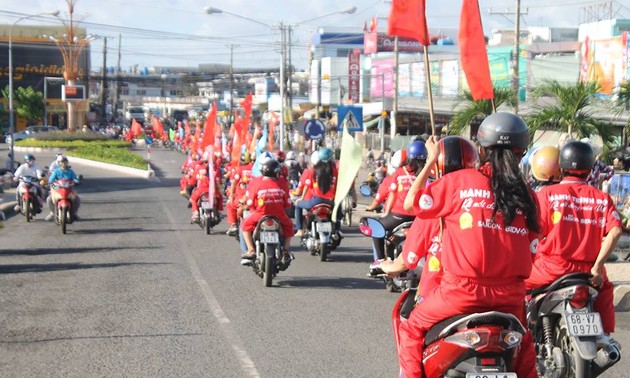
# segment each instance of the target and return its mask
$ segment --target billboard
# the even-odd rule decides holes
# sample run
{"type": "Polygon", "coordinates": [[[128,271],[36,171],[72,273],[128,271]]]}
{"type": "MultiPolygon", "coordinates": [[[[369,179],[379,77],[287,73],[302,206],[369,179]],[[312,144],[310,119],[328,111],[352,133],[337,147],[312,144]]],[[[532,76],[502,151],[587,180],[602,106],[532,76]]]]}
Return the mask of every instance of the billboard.
{"type": "Polygon", "coordinates": [[[580,75],[580,82],[586,82],[595,81],[601,86],[600,93],[604,95],[612,95],[615,88],[623,81],[628,79],[628,44],[627,31],[620,36],[604,39],[592,40],[587,37],[582,45],[582,57],[580,75]]]}
{"type": "Polygon", "coordinates": [[[356,103],[360,102],[360,82],[361,66],[360,68],[361,60],[361,54],[359,49],[354,49],[348,56],[348,97],[351,103],[356,103]]]}

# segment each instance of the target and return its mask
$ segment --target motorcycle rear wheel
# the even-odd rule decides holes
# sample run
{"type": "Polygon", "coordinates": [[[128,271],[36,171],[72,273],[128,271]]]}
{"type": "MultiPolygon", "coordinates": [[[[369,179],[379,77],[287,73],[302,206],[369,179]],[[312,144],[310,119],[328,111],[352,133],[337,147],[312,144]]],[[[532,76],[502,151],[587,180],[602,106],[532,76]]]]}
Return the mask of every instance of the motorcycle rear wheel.
{"type": "Polygon", "coordinates": [[[277,247],[269,245],[266,245],[265,248],[266,253],[264,255],[264,260],[263,264],[264,266],[264,270],[263,279],[265,287],[271,287],[274,273],[275,269],[275,258],[272,253],[277,247]]]}
{"type": "Polygon", "coordinates": [[[24,213],[26,217],[27,222],[30,222],[32,219],[31,203],[30,199],[26,198],[28,199],[24,199],[23,204],[24,209],[24,213]]]}
{"type": "Polygon", "coordinates": [[[329,247],[324,243],[320,243],[320,251],[319,255],[320,259],[321,262],[325,262],[327,260],[327,256],[329,252],[329,247]]]}
{"type": "Polygon", "coordinates": [[[560,347],[566,358],[567,373],[566,377],[571,378],[593,378],[591,366],[591,361],[586,361],[582,359],[578,351],[573,345],[569,336],[567,326],[565,320],[561,318],[556,327],[556,345],[560,347]]]}

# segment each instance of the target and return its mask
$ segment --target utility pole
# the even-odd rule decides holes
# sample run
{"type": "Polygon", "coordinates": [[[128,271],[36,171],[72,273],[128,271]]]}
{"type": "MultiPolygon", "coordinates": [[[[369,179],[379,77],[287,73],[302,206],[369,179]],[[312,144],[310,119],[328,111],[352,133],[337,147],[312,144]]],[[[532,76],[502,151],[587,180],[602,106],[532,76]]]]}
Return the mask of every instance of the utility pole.
{"type": "Polygon", "coordinates": [[[293,105],[292,100],[292,76],[293,72],[291,52],[292,48],[291,49],[292,41],[292,25],[288,25],[287,28],[288,36],[287,40],[288,46],[288,76],[287,80],[288,84],[287,87],[288,91],[287,96],[288,94],[288,102],[289,110],[292,114],[293,105]]]}
{"type": "Polygon", "coordinates": [[[100,95],[101,117],[101,125],[103,126],[107,124],[106,109],[107,99],[108,85],[106,77],[107,73],[107,66],[106,62],[107,54],[107,37],[103,37],[103,62],[101,78],[101,91],[100,95]]]}
{"type": "Polygon", "coordinates": [[[237,45],[231,44],[229,45],[230,49],[230,76],[229,80],[230,80],[229,86],[230,96],[230,115],[228,119],[229,121],[227,127],[231,126],[232,122],[233,112],[233,85],[234,81],[233,56],[233,52],[235,47],[240,47],[237,45]]]}
{"type": "Polygon", "coordinates": [[[279,138],[280,140],[280,151],[284,151],[285,139],[284,140],[285,129],[284,121],[285,101],[285,74],[286,52],[286,48],[285,27],[281,21],[279,25],[281,40],[281,53],[280,76],[280,87],[279,87],[281,102],[281,109],[279,138]]]}
{"type": "Polygon", "coordinates": [[[394,54],[394,76],[394,85],[393,102],[391,115],[390,120],[390,133],[391,139],[395,137],[397,132],[396,121],[398,110],[398,98],[399,72],[398,68],[399,62],[399,38],[398,36],[395,37],[394,54]]]}
{"type": "Polygon", "coordinates": [[[116,92],[114,104],[114,117],[118,119],[118,108],[120,99],[122,79],[121,76],[121,34],[119,34],[118,55],[117,65],[116,88],[116,92]]]}
{"type": "Polygon", "coordinates": [[[523,13],[521,9],[521,0],[516,0],[516,8],[514,12],[508,10],[502,11],[497,11],[489,10],[489,14],[497,14],[507,18],[508,15],[514,15],[514,46],[512,54],[512,61],[511,65],[512,69],[511,81],[511,85],[515,98],[514,112],[518,114],[519,106],[519,98],[520,80],[519,73],[520,43],[520,16],[527,14],[528,10],[526,7],[523,13]]]}

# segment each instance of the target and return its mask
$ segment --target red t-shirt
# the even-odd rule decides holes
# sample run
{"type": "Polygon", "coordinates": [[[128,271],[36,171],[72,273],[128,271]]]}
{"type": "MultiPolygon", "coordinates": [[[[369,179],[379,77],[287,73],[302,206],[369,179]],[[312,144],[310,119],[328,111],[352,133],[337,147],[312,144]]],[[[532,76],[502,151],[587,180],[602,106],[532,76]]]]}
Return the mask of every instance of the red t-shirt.
{"type": "Polygon", "coordinates": [[[375,199],[379,204],[384,202],[387,200],[389,192],[390,192],[390,184],[391,186],[393,176],[390,175],[385,177],[379,186],[377,192],[375,196],[375,199]]]}
{"type": "Polygon", "coordinates": [[[248,207],[254,212],[273,215],[280,217],[282,216],[286,216],[285,209],[291,206],[288,194],[275,179],[260,178],[252,180],[246,192],[246,202],[248,207]]]}
{"type": "Polygon", "coordinates": [[[304,170],[300,178],[297,189],[300,194],[306,186],[307,189],[305,193],[304,192],[303,200],[307,200],[313,197],[312,190],[308,189],[312,184],[313,177],[314,171],[312,167],[304,170]]]}
{"type": "Polygon", "coordinates": [[[416,268],[421,258],[425,256],[425,260],[419,286],[419,295],[424,296],[438,286],[441,280],[442,273],[441,260],[441,253],[442,249],[440,223],[438,219],[423,219],[416,217],[408,231],[406,241],[403,246],[402,257],[407,268],[411,270],[416,268]]]}
{"type": "Polygon", "coordinates": [[[542,237],[538,246],[537,253],[562,261],[594,263],[599,252],[603,237],[614,227],[622,227],[621,218],[609,194],[603,192],[589,185],[585,181],[575,177],[566,177],[561,183],[545,187],[538,193],[541,215],[540,220],[542,237]]]}
{"type": "Polygon", "coordinates": [[[310,188],[313,193],[313,197],[317,197],[329,200],[333,200],[335,196],[338,171],[337,167],[334,165],[332,165],[332,171],[331,184],[329,189],[327,192],[323,193],[320,189],[316,180],[315,173],[313,170],[313,178],[311,182],[310,188]]]}
{"type": "Polygon", "coordinates": [[[465,169],[449,174],[428,185],[423,192],[418,193],[414,201],[414,210],[417,216],[425,219],[432,218],[444,218],[444,224],[442,258],[442,266],[445,272],[461,277],[498,279],[510,281],[523,280],[529,276],[532,266],[532,249],[536,246],[535,235],[527,229],[524,216],[518,212],[510,226],[503,226],[503,217],[501,213],[496,214],[496,222],[492,221],[494,202],[494,195],[489,178],[475,169],[465,169]]]}
{"type": "Polygon", "coordinates": [[[395,196],[395,200],[391,212],[395,214],[412,216],[414,215],[413,211],[406,211],[404,208],[404,200],[409,190],[416,178],[416,175],[412,172],[408,171],[406,167],[399,167],[391,176],[391,181],[389,187],[389,191],[395,196]]]}
{"type": "Polygon", "coordinates": [[[252,176],[252,171],[253,163],[249,163],[244,165],[238,166],[235,171],[233,177],[233,185],[235,185],[235,194],[236,198],[242,198],[245,194],[248,184],[252,176]]]}

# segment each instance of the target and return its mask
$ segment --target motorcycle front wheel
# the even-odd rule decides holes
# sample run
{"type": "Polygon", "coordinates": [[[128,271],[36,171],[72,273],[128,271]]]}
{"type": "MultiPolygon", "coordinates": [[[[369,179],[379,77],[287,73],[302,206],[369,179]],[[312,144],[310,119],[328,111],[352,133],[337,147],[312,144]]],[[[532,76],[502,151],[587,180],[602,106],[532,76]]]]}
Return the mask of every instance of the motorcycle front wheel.
{"type": "Polygon", "coordinates": [[[203,220],[204,229],[206,234],[209,235],[211,234],[212,227],[211,226],[211,220],[209,215],[205,212],[202,214],[203,220]]]}
{"type": "Polygon", "coordinates": [[[32,215],[30,199],[27,198],[23,200],[23,205],[24,213],[26,217],[27,222],[30,222],[32,219],[32,215]]]}
{"type": "Polygon", "coordinates": [[[59,210],[60,212],[60,223],[61,229],[63,234],[66,234],[67,228],[66,229],[68,217],[68,210],[65,208],[63,208],[59,210]]]}
{"type": "Polygon", "coordinates": [[[556,344],[563,352],[567,365],[567,373],[566,377],[571,378],[593,378],[591,366],[591,361],[586,361],[582,359],[578,351],[575,347],[569,335],[566,323],[564,319],[561,317],[556,327],[556,344]]]}

